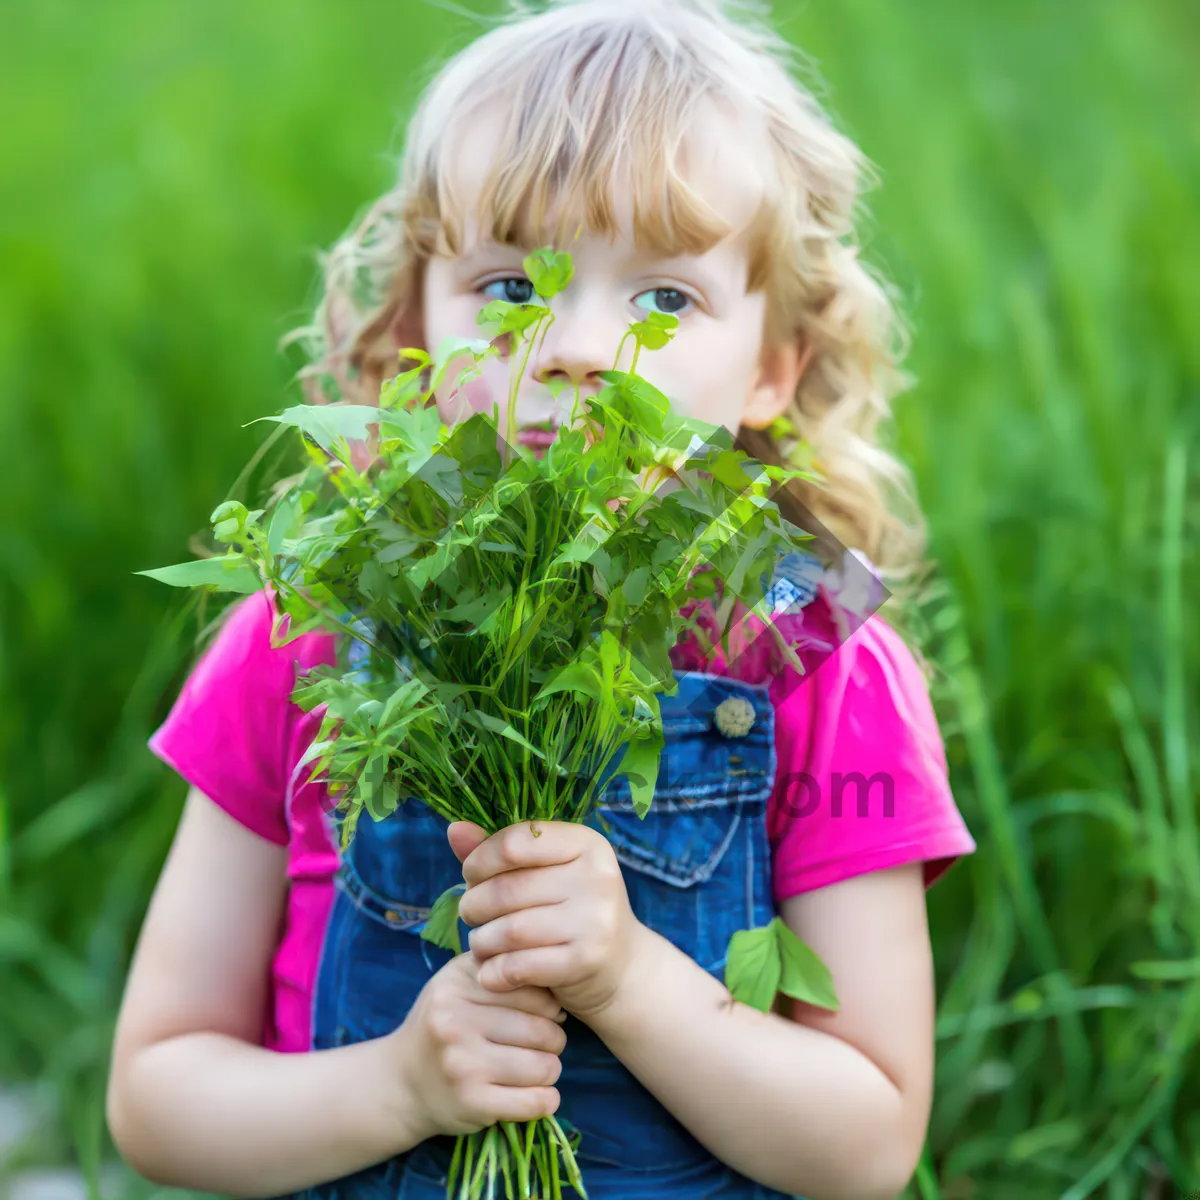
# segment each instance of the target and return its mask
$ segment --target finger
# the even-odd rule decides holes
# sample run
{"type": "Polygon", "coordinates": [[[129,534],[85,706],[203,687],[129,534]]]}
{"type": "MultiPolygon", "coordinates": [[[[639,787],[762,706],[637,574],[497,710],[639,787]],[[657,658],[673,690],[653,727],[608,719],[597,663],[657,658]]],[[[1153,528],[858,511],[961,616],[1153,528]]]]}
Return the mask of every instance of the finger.
{"type": "Polygon", "coordinates": [[[561,903],[538,907],[521,909],[498,918],[470,931],[468,938],[470,949],[482,971],[488,959],[502,953],[565,944],[571,940],[571,931],[567,926],[565,908],[561,903]]]}
{"type": "Polygon", "coordinates": [[[480,1026],[481,1031],[488,1041],[497,1044],[545,1052],[556,1056],[561,1054],[566,1045],[566,1035],[562,1027],[553,1020],[519,1011],[500,1007],[491,1007],[480,1026]]]}
{"type": "Polygon", "coordinates": [[[468,926],[478,927],[516,910],[558,903],[569,898],[571,891],[572,868],[569,863],[552,866],[514,869],[492,877],[469,888],[460,899],[458,915],[468,926]]]}
{"type": "Polygon", "coordinates": [[[559,1108],[560,1096],[555,1087],[510,1087],[494,1085],[481,1085],[472,1100],[476,1110],[492,1114],[495,1121],[507,1121],[522,1122],[536,1120],[542,1117],[551,1115],[559,1108]]]}
{"type": "Polygon", "coordinates": [[[499,1044],[486,1041],[479,1047],[474,1047],[472,1052],[477,1054],[481,1077],[493,1085],[516,1087],[549,1087],[556,1084],[561,1075],[562,1063],[557,1055],[539,1050],[499,1044]]]}
{"type": "Polygon", "coordinates": [[[549,866],[572,861],[579,857],[589,843],[580,833],[586,828],[574,822],[537,820],[508,826],[485,840],[463,860],[463,876],[469,888],[503,872],[526,867],[549,866]]]}
{"type": "Polygon", "coordinates": [[[448,838],[451,848],[461,864],[486,838],[488,834],[479,826],[469,822],[452,822],[448,828],[448,838]]]}
{"type": "Polygon", "coordinates": [[[533,1016],[558,1021],[565,1015],[557,1001],[545,988],[535,987],[519,987],[501,992],[481,986],[470,995],[473,1002],[498,1007],[513,1009],[527,1013],[533,1016]]]}
{"type": "Polygon", "coordinates": [[[567,986],[573,981],[576,972],[571,945],[556,945],[502,953],[485,961],[479,969],[479,982],[487,990],[502,993],[530,986],[549,988],[567,986]]]}

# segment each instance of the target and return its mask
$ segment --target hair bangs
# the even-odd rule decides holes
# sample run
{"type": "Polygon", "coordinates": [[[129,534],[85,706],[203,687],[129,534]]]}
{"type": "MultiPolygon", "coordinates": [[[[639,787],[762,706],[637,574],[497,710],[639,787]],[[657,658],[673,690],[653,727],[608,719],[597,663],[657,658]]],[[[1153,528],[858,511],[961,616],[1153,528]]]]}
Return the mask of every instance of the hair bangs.
{"type": "MultiPolygon", "coordinates": [[[[454,135],[443,138],[427,191],[445,246],[454,254],[462,248],[465,217],[470,216],[482,234],[501,244],[530,248],[549,244],[565,250],[580,231],[611,237],[629,231],[638,247],[663,256],[704,253],[737,230],[706,198],[704,182],[688,165],[700,148],[703,125],[697,118],[703,104],[720,102],[709,73],[649,35],[647,28],[628,22],[617,29],[597,23],[593,30],[574,30],[558,44],[538,44],[519,50],[486,98],[464,93],[450,126],[454,135]],[[485,141],[487,167],[468,189],[458,185],[449,147],[485,141]],[[474,127],[482,122],[494,136],[476,139],[474,127]],[[461,198],[464,191],[473,193],[474,204],[461,198]]],[[[478,173],[479,162],[470,162],[468,173],[478,173]]]]}

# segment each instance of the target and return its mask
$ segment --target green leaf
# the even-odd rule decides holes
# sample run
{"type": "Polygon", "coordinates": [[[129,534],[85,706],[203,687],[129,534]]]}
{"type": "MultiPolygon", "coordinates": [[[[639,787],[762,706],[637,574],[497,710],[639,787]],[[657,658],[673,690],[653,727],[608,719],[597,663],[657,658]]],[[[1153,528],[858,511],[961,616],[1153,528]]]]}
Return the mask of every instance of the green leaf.
{"type": "Polygon", "coordinates": [[[643,322],[664,330],[676,330],[679,324],[679,318],[674,314],[661,313],[655,310],[648,310],[643,322]]]}
{"type": "Polygon", "coordinates": [[[384,548],[375,554],[375,561],[382,565],[393,563],[411,555],[425,543],[424,539],[417,537],[412,538],[400,538],[388,541],[384,548]]]}
{"type": "MultiPolygon", "coordinates": [[[[764,528],[746,547],[732,568],[726,572],[726,586],[729,591],[744,596],[746,575],[756,559],[761,559],[775,541],[776,535],[772,529],[764,528]]],[[[747,531],[745,526],[738,532],[744,537],[747,531]]]]}
{"type": "Polygon", "coordinates": [[[718,455],[715,460],[706,463],[704,468],[718,481],[740,493],[748,489],[754,480],[748,472],[746,464],[749,460],[736,450],[725,450],[718,455]]]}
{"type": "Polygon", "coordinates": [[[395,408],[404,406],[421,396],[421,375],[431,364],[432,360],[426,351],[415,348],[401,348],[398,353],[398,366],[402,363],[410,363],[414,364],[383,383],[379,402],[380,408],[395,408]]]}
{"type": "Polygon", "coordinates": [[[518,305],[502,300],[493,300],[483,307],[477,315],[477,323],[493,338],[509,332],[522,333],[545,316],[546,310],[545,305],[533,304],[518,305]]]}
{"type": "Polygon", "coordinates": [[[568,691],[583,695],[602,703],[606,698],[601,679],[594,666],[588,662],[577,661],[568,664],[554,674],[539,690],[530,703],[535,705],[556,693],[568,691]]]}
{"type": "Polygon", "coordinates": [[[645,349],[656,350],[665,347],[670,340],[670,333],[646,322],[637,322],[630,327],[635,337],[645,349]]]}
{"type": "Polygon", "coordinates": [[[547,300],[563,291],[569,283],[573,274],[573,264],[570,255],[564,252],[557,252],[549,247],[543,247],[524,259],[522,266],[537,294],[547,300]]]}
{"type": "Polygon", "coordinates": [[[456,954],[463,953],[458,925],[458,912],[461,895],[465,889],[463,885],[455,885],[440,895],[434,903],[429,916],[420,933],[421,938],[456,954]]]}
{"type": "Polygon", "coordinates": [[[272,558],[278,556],[282,550],[283,542],[291,533],[302,514],[302,508],[298,497],[292,494],[280,502],[273,512],[268,531],[268,551],[272,558]]]}
{"type": "Polygon", "coordinates": [[[443,454],[433,454],[420,469],[419,482],[427,486],[449,504],[455,506],[461,503],[463,494],[463,482],[461,466],[457,461],[443,454]]]}
{"type": "Polygon", "coordinates": [[[488,713],[478,710],[469,710],[462,715],[464,722],[500,735],[520,745],[531,752],[540,759],[545,760],[545,755],[514,729],[512,725],[488,713]]]}
{"type": "Polygon", "coordinates": [[[291,693],[291,701],[304,710],[309,711],[321,704],[326,704],[351,690],[339,677],[327,675],[332,669],[324,665],[316,670],[302,676],[291,693]]]}
{"type": "Polygon", "coordinates": [[[237,501],[226,501],[217,507],[210,516],[210,521],[216,540],[227,543],[233,542],[244,530],[250,519],[250,515],[245,505],[237,501]]]}
{"type": "Polygon", "coordinates": [[[336,739],[313,741],[301,756],[293,770],[297,772],[303,767],[314,762],[318,763],[314,773],[319,773],[322,764],[326,764],[336,746],[336,739]]]}
{"type": "Polygon", "coordinates": [[[450,335],[443,338],[434,357],[434,367],[429,386],[430,390],[436,390],[441,384],[450,367],[451,363],[461,358],[471,358],[471,364],[462,370],[454,382],[460,385],[467,380],[479,375],[479,362],[493,352],[490,342],[486,339],[470,338],[450,335]]]}
{"type": "Polygon", "coordinates": [[[207,587],[217,591],[251,594],[262,589],[262,584],[256,572],[241,554],[228,554],[165,567],[135,572],[175,587],[207,587]]]}
{"type": "Polygon", "coordinates": [[[629,572],[622,584],[622,591],[626,601],[632,608],[641,604],[646,594],[650,571],[649,565],[642,565],[629,572]]]}
{"type": "Polygon", "coordinates": [[[481,493],[492,487],[500,476],[503,464],[497,446],[496,429],[483,413],[478,413],[459,423],[450,430],[444,444],[444,453],[460,465],[465,486],[481,493]]]}
{"type": "Polygon", "coordinates": [[[655,546],[651,558],[651,565],[657,573],[667,562],[674,563],[682,556],[684,550],[682,543],[676,538],[665,536],[660,539],[655,546]]]}
{"type": "Polygon", "coordinates": [[[640,376],[618,371],[606,371],[598,372],[601,379],[612,386],[612,392],[607,395],[603,407],[608,406],[619,416],[637,429],[642,434],[656,442],[662,439],[670,412],[670,400],[666,395],[640,376]]]}
{"type": "Polygon", "coordinates": [[[508,591],[488,593],[482,596],[469,595],[462,601],[437,613],[438,618],[443,621],[467,622],[474,626],[476,633],[508,598],[508,591]]]}
{"type": "Polygon", "coordinates": [[[657,780],[660,755],[663,745],[663,734],[660,726],[649,732],[647,736],[639,736],[629,743],[621,760],[616,775],[624,775],[628,778],[634,810],[639,817],[644,817],[650,808],[657,780]]]}
{"type": "Polygon", "coordinates": [[[389,756],[387,751],[380,751],[371,755],[360,774],[357,782],[362,805],[376,822],[385,819],[395,810],[399,801],[398,790],[394,782],[388,778],[389,764],[389,756]]]}
{"type": "Polygon", "coordinates": [[[360,593],[369,600],[378,602],[387,594],[388,586],[388,577],[376,560],[372,559],[364,563],[359,573],[357,588],[360,593]]]}
{"type": "Polygon", "coordinates": [[[379,718],[378,726],[381,736],[391,730],[396,722],[412,711],[429,692],[429,688],[421,680],[413,678],[406,681],[392,693],[384,705],[379,718]]]}
{"type": "Polygon", "coordinates": [[[439,699],[444,705],[448,705],[461,696],[467,693],[469,689],[467,685],[433,681],[428,684],[430,692],[439,699]]]}
{"type": "Polygon", "coordinates": [[[725,983],[734,999],[764,1012],[770,1011],[780,987],[782,967],[779,943],[772,925],[739,931],[731,937],[725,970],[725,983]]]}
{"type": "Polygon", "coordinates": [[[395,455],[399,464],[411,475],[419,470],[425,461],[434,451],[442,437],[444,430],[436,404],[426,407],[418,405],[414,407],[380,410],[377,417],[381,426],[381,434],[385,434],[389,442],[399,443],[407,453],[395,455]]]}
{"type": "Polygon", "coordinates": [[[368,435],[368,426],[380,422],[382,416],[390,417],[394,414],[381,414],[381,410],[374,406],[364,405],[315,405],[305,404],[288,408],[281,414],[262,417],[257,420],[274,422],[298,429],[326,450],[332,450],[341,440],[365,440],[368,435]]]}
{"type": "Polygon", "coordinates": [[[831,974],[826,966],[780,917],[775,917],[771,924],[777,940],[782,969],[780,991],[795,999],[836,1012],[839,1008],[831,974]]]}
{"type": "Polygon", "coordinates": [[[579,563],[595,559],[604,552],[602,547],[609,534],[598,521],[592,518],[578,531],[572,540],[561,547],[551,562],[550,566],[579,563]]]}
{"type": "Polygon", "coordinates": [[[224,520],[231,519],[240,524],[246,521],[249,515],[248,511],[245,505],[238,501],[227,501],[217,506],[210,516],[210,523],[217,523],[224,520]]]}

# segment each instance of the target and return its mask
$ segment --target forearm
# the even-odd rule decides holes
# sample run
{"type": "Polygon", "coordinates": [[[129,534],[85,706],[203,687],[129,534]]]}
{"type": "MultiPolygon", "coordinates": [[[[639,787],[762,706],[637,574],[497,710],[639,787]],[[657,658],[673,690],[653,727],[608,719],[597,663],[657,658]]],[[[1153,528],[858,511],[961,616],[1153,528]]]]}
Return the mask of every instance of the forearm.
{"type": "Polygon", "coordinates": [[[763,1185],[816,1200],[891,1200],[907,1183],[905,1149],[913,1140],[902,1094],[875,1064],[847,1043],[774,1014],[731,1003],[728,992],[715,978],[657,934],[645,929],[628,985],[603,1013],[589,1021],[595,1031],[638,1080],[719,1159],[763,1185]]]}
{"type": "Polygon", "coordinates": [[[417,1098],[385,1074],[386,1059],[371,1042],[302,1054],[278,1053],[216,1033],[194,1033],[160,1042],[133,1054],[109,1100],[109,1120],[118,1148],[137,1172],[165,1186],[249,1197],[277,1196],[343,1176],[410,1148],[424,1137],[417,1098]]]}

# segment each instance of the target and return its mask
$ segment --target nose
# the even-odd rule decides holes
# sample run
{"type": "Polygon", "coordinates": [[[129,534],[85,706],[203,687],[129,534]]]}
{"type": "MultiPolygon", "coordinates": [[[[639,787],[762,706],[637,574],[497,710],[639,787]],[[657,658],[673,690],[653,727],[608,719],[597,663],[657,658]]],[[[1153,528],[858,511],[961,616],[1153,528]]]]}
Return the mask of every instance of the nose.
{"type": "Polygon", "coordinates": [[[616,351],[623,330],[614,326],[611,315],[606,318],[601,306],[585,304],[581,298],[572,303],[562,296],[563,305],[555,311],[554,318],[536,350],[532,373],[534,380],[543,384],[558,382],[589,394],[598,391],[603,384],[598,374],[613,368],[616,351]]]}

